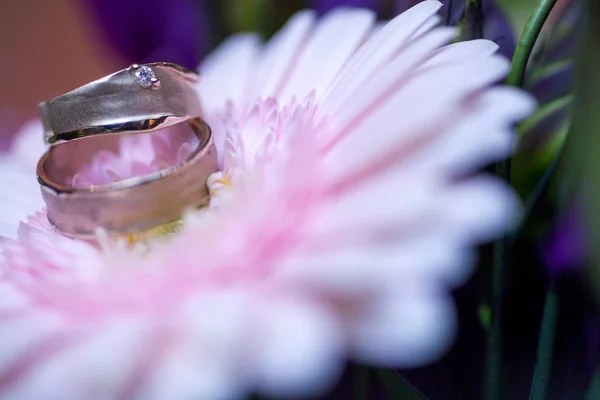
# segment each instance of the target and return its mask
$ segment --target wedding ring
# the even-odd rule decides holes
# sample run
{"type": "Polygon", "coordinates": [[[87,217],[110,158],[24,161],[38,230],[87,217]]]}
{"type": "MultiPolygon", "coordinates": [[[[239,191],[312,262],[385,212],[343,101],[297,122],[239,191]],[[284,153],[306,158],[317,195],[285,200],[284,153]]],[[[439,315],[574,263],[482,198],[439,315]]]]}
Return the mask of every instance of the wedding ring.
{"type": "Polygon", "coordinates": [[[209,175],[217,171],[217,155],[210,128],[201,118],[202,111],[195,87],[199,77],[195,72],[175,64],[161,62],[141,65],[134,65],[40,104],[39,108],[44,128],[44,138],[52,146],[40,159],[37,166],[37,175],[50,223],[63,234],[79,238],[93,238],[99,227],[114,235],[133,234],[176,222],[185,210],[206,204],[210,198],[206,182],[209,175]],[[114,134],[137,134],[169,128],[168,139],[177,142],[181,128],[190,127],[194,135],[190,135],[189,129],[185,133],[195,139],[197,145],[188,157],[179,163],[148,174],[85,187],[75,186],[74,177],[102,150],[117,152],[120,138],[114,134]]]}
{"type": "Polygon", "coordinates": [[[177,124],[202,115],[200,102],[194,87],[199,78],[197,73],[176,64],[161,62],[141,65],[136,64],[47,101],[40,103],[39,108],[44,129],[44,138],[50,145],[96,135],[153,131],[177,124]]]}
{"type": "MultiPolygon", "coordinates": [[[[98,228],[103,228],[108,234],[120,234],[140,232],[178,219],[184,210],[204,205],[209,201],[209,193],[206,182],[209,175],[217,170],[217,156],[210,127],[198,117],[187,121],[199,143],[194,151],[181,163],[150,174],[126,179],[112,183],[87,187],[74,187],[68,183],[68,179],[78,172],[99,148],[97,141],[102,141],[108,149],[111,144],[109,139],[118,140],[118,137],[100,137],[52,146],[40,159],[37,166],[37,174],[43,198],[46,204],[48,220],[59,231],[69,236],[81,238],[93,237],[98,228]]],[[[187,124],[180,124],[169,129],[184,127],[187,124]]]]}

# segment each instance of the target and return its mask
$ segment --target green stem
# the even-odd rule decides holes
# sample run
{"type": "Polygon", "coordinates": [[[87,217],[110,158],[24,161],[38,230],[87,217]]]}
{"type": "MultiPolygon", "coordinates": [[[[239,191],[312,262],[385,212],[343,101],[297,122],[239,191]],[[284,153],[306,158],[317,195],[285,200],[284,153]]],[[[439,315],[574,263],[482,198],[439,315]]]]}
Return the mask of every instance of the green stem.
{"type": "Polygon", "coordinates": [[[534,213],[534,211],[542,197],[548,189],[551,181],[555,175],[558,168],[559,164],[563,158],[563,148],[561,147],[557,152],[549,165],[531,193],[528,197],[524,204],[524,215],[520,222],[519,226],[514,230],[509,239],[510,248],[512,249],[516,241],[518,240],[526,225],[532,217],[534,213]]]}
{"type": "Polygon", "coordinates": [[[356,400],[367,400],[369,397],[369,375],[370,373],[368,368],[363,366],[356,366],[354,372],[354,383],[353,398],[356,400]]]}
{"type": "MultiPolygon", "coordinates": [[[[498,316],[501,312],[500,307],[501,287],[502,274],[501,273],[501,268],[494,268],[492,272],[492,303],[494,304],[492,322],[490,329],[488,331],[485,371],[485,400],[498,400],[500,397],[500,379],[501,359],[500,354],[501,350],[500,333],[500,322],[498,316]]],[[[503,253],[495,249],[494,260],[494,265],[503,265],[502,257],[504,257],[503,253]]]]}
{"type": "MultiPolygon", "coordinates": [[[[509,240],[505,237],[495,243],[493,250],[491,285],[492,325],[488,333],[485,372],[485,400],[496,400],[500,399],[501,347],[501,307],[502,303],[504,270],[508,264],[508,254],[509,240]]],[[[512,62],[511,69],[506,81],[508,85],[520,87],[523,83],[526,67],[538,36],[550,12],[557,0],[540,0],[529,19],[518,42],[512,62]]],[[[496,175],[510,182],[510,158],[497,164],[495,169],[496,175]]]]}
{"type": "Polygon", "coordinates": [[[512,61],[511,69],[507,79],[507,84],[514,86],[522,86],[528,61],[538,37],[545,22],[557,0],[540,0],[538,5],[530,16],[517,45],[512,61]]]}
{"type": "Polygon", "coordinates": [[[556,289],[556,283],[553,278],[549,285],[546,295],[542,317],[537,352],[536,363],[529,400],[542,400],[546,399],[547,387],[550,375],[551,369],[554,342],[559,311],[559,301],[556,289]]]}
{"type": "Polygon", "coordinates": [[[596,371],[593,377],[587,392],[586,395],[585,400],[595,400],[600,398],[600,366],[596,371]]]}
{"type": "Polygon", "coordinates": [[[374,370],[383,384],[384,388],[390,399],[415,400],[427,400],[427,397],[395,371],[382,369],[374,370]]]}
{"type": "Polygon", "coordinates": [[[481,4],[481,0],[467,0],[464,6],[464,10],[461,23],[460,24],[460,40],[466,40],[479,39],[483,37],[483,21],[484,21],[481,4]]]}

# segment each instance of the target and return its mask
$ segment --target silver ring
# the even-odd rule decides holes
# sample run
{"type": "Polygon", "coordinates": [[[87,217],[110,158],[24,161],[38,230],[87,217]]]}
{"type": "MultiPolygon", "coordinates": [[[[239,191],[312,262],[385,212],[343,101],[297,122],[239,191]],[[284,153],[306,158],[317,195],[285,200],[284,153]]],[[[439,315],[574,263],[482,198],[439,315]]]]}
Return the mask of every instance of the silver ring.
{"type": "Polygon", "coordinates": [[[136,64],[47,101],[40,103],[39,108],[44,129],[44,138],[50,145],[100,134],[109,134],[147,132],[167,127],[202,115],[201,105],[195,89],[198,78],[198,73],[176,64],[161,62],[141,65],[136,64]]]}

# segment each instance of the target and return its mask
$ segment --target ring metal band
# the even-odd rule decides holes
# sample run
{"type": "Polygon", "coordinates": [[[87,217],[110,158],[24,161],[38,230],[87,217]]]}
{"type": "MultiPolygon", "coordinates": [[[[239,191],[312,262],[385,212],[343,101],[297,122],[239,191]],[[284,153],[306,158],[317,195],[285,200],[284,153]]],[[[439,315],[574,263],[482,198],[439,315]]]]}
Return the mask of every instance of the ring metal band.
{"type": "Polygon", "coordinates": [[[210,197],[206,182],[209,175],[217,170],[217,156],[210,127],[198,117],[186,121],[199,139],[199,145],[192,154],[180,164],[146,175],[127,179],[109,184],[84,188],[68,186],[65,182],[73,167],[60,153],[69,143],[51,147],[40,159],[37,166],[37,174],[43,198],[46,204],[48,219],[58,230],[69,236],[84,238],[93,237],[97,228],[101,227],[111,234],[118,234],[138,232],[178,219],[184,210],[205,204],[210,197]]]}
{"type": "Polygon", "coordinates": [[[40,103],[39,108],[44,129],[44,138],[50,145],[100,134],[153,131],[185,121],[202,115],[200,102],[194,87],[198,79],[198,73],[176,64],[161,62],[141,65],[135,64],[127,68],[73,90],[48,101],[40,103]]]}

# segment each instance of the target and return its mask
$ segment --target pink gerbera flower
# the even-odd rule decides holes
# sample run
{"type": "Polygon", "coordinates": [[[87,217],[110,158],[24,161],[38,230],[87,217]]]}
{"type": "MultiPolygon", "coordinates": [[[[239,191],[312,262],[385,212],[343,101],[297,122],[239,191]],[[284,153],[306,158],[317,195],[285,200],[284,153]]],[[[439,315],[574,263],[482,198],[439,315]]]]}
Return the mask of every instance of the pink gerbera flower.
{"type": "MultiPolygon", "coordinates": [[[[438,25],[439,1],[426,0],[384,25],[377,25],[371,11],[339,8],[317,22],[312,12],[298,12],[264,48],[253,34],[232,37],[201,65],[198,91],[217,142],[222,171],[210,177],[211,206],[185,214],[181,229],[172,235],[152,237],[134,244],[106,238],[100,230],[95,245],[62,237],[47,223],[33,170],[41,151],[41,127],[35,122],[20,134],[15,149],[0,160],[2,255],[0,261],[0,399],[232,399],[254,391],[277,396],[320,393],[334,383],[347,359],[390,367],[420,366],[441,356],[451,343],[456,325],[450,290],[467,279],[473,267],[473,246],[503,233],[514,221],[519,209],[511,188],[491,176],[473,174],[479,167],[509,155],[513,144],[512,124],[532,111],[533,100],[516,89],[492,85],[506,75],[509,61],[493,54],[498,47],[486,39],[449,45],[456,31],[438,25]]],[[[167,135],[159,133],[122,139],[120,155],[100,154],[73,180],[83,185],[148,172],[185,154],[189,148],[173,146],[167,135]]]]}

